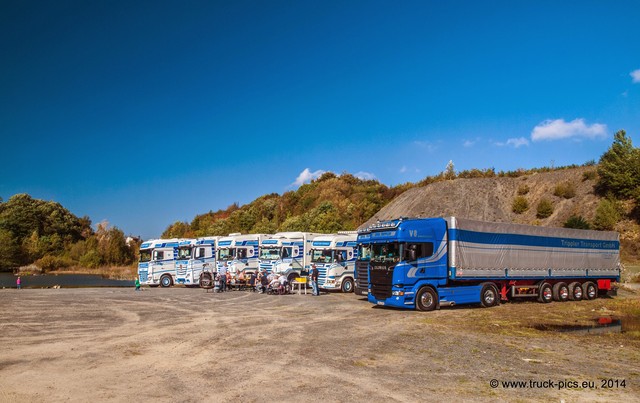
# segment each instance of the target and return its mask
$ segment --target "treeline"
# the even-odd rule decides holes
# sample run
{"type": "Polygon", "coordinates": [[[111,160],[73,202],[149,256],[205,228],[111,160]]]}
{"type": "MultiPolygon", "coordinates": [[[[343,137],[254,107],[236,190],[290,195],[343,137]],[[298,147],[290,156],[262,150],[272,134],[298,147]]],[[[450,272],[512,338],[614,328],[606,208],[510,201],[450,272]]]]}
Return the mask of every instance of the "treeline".
{"type": "Polygon", "coordinates": [[[341,230],[353,230],[366,221],[396,196],[408,189],[412,184],[402,185],[390,188],[374,180],[363,180],[346,173],[339,175],[327,172],[317,179],[293,191],[286,192],[281,195],[275,193],[263,196],[244,206],[233,205],[225,209],[196,216],[191,223],[177,222],[169,226],[162,235],[163,238],[182,237],[195,237],[207,235],[227,235],[234,232],[249,233],[273,233],[281,231],[301,231],[329,233],[341,230]]]}
{"type": "MultiPolygon", "coordinates": [[[[579,165],[525,169],[496,172],[494,168],[465,170],[456,173],[453,162],[449,162],[445,170],[437,175],[427,177],[416,183],[408,183],[390,188],[374,180],[361,180],[349,174],[336,175],[332,173],[326,173],[316,180],[302,186],[298,190],[287,192],[282,195],[272,194],[263,196],[244,206],[235,204],[225,209],[196,216],[191,222],[174,222],[164,232],[161,237],[194,237],[208,235],[226,235],[233,232],[250,233],[269,233],[287,231],[333,232],[339,230],[353,230],[366,221],[395,197],[408,189],[445,180],[502,177],[514,178],[527,175],[575,168],[579,165]]],[[[598,216],[603,218],[592,227],[600,229],[612,229],[615,223],[629,215],[637,217],[640,204],[640,150],[634,147],[624,131],[615,134],[613,144],[602,156],[598,164],[594,161],[589,161],[581,166],[597,166],[598,179],[596,189],[603,198],[598,216]],[[624,213],[620,202],[625,200],[635,201],[636,208],[630,214],[624,213]]],[[[590,227],[582,217],[572,217],[565,225],[569,227],[581,228],[590,227]]]]}
{"type": "Polygon", "coordinates": [[[137,259],[139,243],[133,242],[127,243],[123,232],[115,227],[110,227],[105,223],[98,224],[96,232],[92,229],[91,220],[87,217],[78,218],[56,202],[35,199],[27,194],[17,194],[5,202],[0,201],[0,269],[14,268],[34,263],[39,269],[46,270],[77,266],[92,268],[107,266],[130,265],[137,259]]]}

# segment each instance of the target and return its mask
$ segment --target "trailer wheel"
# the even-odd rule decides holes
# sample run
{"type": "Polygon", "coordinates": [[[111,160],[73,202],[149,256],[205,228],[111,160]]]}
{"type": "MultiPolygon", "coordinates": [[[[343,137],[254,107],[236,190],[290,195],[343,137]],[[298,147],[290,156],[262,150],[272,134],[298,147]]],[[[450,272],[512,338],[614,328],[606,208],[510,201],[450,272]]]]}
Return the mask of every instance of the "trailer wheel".
{"type": "Polygon", "coordinates": [[[353,280],[350,278],[345,278],[342,283],[341,287],[341,291],[344,293],[348,293],[353,292],[354,287],[353,280]]]}
{"type": "Polygon", "coordinates": [[[172,281],[171,276],[167,275],[163,275],[160,280],[160,285],[163,287],[169,287],[172,285],[172,281]]]}
{"type": "Polygon", "coordinates": [[[498,305],[500,300],[498,291],[494,284],[490,283],[485,283],[482,288],[480,293],[481,305],[484,307],[492,307],[498,305]]]}
{"type": "Polygon", "coordinates": [[[539,294],[538,298],[539,302],[545,303],[549,303],[552,302],[553,298],[553,293],[552,286],[548,283],[544,282],[546,283],[541,284],[539,288],[539,294]]]}
{"type": "Polygon", "coordinates": [[[579,301],[583,299],[583,290],[581,284],[578,282],[573,282],[569,284],[569,296],[570,300],[575,301],[579,301]]]}
{"type": "Polygon", "coordinates": [[[553,287],[553,299],[556,301],[562,302],[566,302],[569,298],[569,289],[566,283],[562,282],[558,283],[556,283],[553,287]]]}
{"type": "Polygon", "coordinates": [[[583,298],[588,300],[592,300],[598,297],[598,290],[597,285],[590,281],[587,282],[585,282],[582,286],[583,294],[583,298]]]}
{"type": "Polygon", "coordinates": [[[421,311],[431,311],[435,310],[438,304],[438,296],[436,292],[433,288],[426,286],[419,290],[416,296],[416,308],[421,311]]]}

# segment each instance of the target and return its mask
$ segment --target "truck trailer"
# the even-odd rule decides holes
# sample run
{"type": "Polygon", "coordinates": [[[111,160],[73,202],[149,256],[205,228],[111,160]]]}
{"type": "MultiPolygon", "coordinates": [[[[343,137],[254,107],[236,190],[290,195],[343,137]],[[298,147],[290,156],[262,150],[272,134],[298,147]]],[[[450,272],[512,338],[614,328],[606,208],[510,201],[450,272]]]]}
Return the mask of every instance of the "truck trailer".
{"type": "Polygon", "coordinates": [[[430,311],[440,307],[465,304],[480,304],[486,308],[517,298],[531,298],[543,302],[593,299],[612,289],[612,283],[620,280],[619,234],[615,232],[542,227],[518,224],[485,222],[453,217],[441,218],[399,219],[375,223],[361,231],[368,234],[372,252],[368,270],[368,300],[373,304],[430,311]]]}

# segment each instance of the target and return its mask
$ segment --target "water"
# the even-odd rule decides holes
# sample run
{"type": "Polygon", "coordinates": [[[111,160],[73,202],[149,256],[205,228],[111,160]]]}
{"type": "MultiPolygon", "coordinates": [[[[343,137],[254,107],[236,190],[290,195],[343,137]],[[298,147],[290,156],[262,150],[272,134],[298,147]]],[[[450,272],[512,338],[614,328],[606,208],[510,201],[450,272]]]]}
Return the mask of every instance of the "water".
{"type": "Polygon", "coordinates": [[[597,335],[595,334],[618,333],[624,333],[630,331],[640,331],[640,318],[636,317],[624,317],[620,318],[612,317],[600,317],[588,325],[569,325],[547,324],[536,324],[530,327],[543,331],[548,331],[565,333],[586,334],[597,335]]]}
{"type": "MultiPolygon", "coordinates": [[[[54,275],[48,274],[34,276],[30,275],[26,276],[21,276],[21,283],[23,288],[47,288],[57,286],[66,288],[73,287],[134,287],[134,280],[119,280],[105,279],[98,275],[82,274],[66,274],[54,275]]],[[[16,281],[17,277],[10,273],[0,273],[0,288],[16,288],[16,281]]]]}

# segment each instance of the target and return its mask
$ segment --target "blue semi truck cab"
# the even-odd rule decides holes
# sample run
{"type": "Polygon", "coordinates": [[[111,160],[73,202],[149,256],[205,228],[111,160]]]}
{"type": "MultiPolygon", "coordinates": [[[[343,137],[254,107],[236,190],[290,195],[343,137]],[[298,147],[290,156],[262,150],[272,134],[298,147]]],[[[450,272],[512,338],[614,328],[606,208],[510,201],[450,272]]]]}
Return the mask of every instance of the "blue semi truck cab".
{"type": "Polygon", "coordinates": [[[448,217],[442,218],[399,219],[375,223],[362,230],[361,245],[369,245],[371,253],[368,265],[368,299],[372,304],[429,311],[446,305],[467,304],[480,304],[487,307],[516,298],[536,298],[541,302],[593,299],[600,293],[611,289],[612,282],[619,281],[620,272],[619,257],[619,235],[614,232],[552,228],[506,223],[495,223],[448,217]]]}

